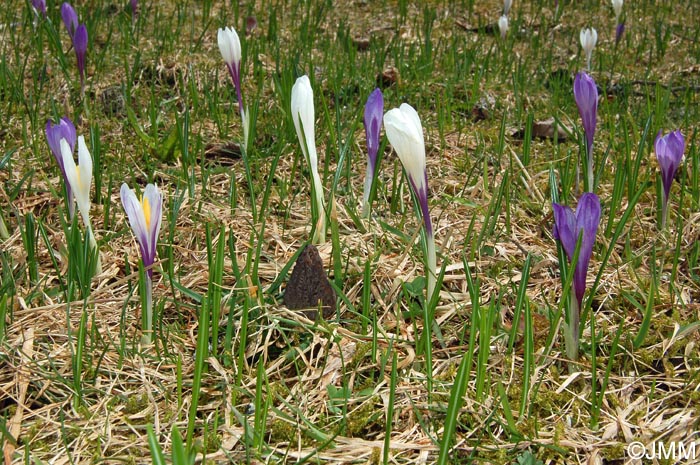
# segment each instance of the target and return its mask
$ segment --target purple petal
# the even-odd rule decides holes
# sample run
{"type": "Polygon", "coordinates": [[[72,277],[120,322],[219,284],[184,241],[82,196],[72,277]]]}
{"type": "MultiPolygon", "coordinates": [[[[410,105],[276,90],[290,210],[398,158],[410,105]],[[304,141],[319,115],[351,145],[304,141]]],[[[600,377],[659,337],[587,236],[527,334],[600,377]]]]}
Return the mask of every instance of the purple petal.
{"type": "Polygon", "coordinates": [[[598,91],[594,80],[585,72],[581,72],[576,75],[574,82],[574,96],[582,120],[587,142],[587,148],[590,153],[592,149],[597,120],[598,91]]]}
{"type": "Polygon", "coordinates": [[[554,203],[552,204],[555,222],[554,229],[554,237],[560,241],[570,261],[574,253],[577,239],[576,217],[570,207],[554,203]]]}
{"type": "Polygon", "coordinates": [[[615,43],[618,44],[622,37],[624,33],[625,29],[625,24],[623,20],[622,22],[618,23],[616,27],[615,43]]]}
{"type": "Polygon", "coordinates": [[[589,263],[591,258],[601,214],[600,200],[594,193],[584,193],[579,200],[576,211],[577,235],[578,237],[579,231],[583,231],[579,255],[574,274],[574,289],[580,306],[586,286],[586,279],[589,263]]]}
{"type": "Polygon", "coordinates": [[[50,120],[47,120],[45,131],[49,147],[65,176],[65,173],[60,146],[60,139],[66,139],[72,151],[74,151],[77,138],[75,126],[73,124],[68,118],[64,117],[57,124],[53,125],[50,120]]]}
{"type": "Polygon", "coordinates": [[[46,1],[44,0],[32,0],[32,5],[37,12],[39,13],[44,17],[46,17],[46,1]]]}
{"type": "Polygon", "coordinates": [[[77,60],[77,65],[82,79],[84,75],[85,69],[85,58],[87,50],[88,42],[88,35],[86,27],[84,24],[80,24],[77,28],[75,32],[74,39],[74,46],[76,54],[77,60]]]}
{"type": "Polygon", "coordinates": [[[74,38],[75,32],[78,26],[78,18],[77,14],[72,6],[68,2],[64,2],[61,6],[60,12],[61,14],[62,20],[72,41],[74,38]]]}
{"type": "Polygon", "coordinates": [[[379,145],[383,114],[384,105],[382,91],[377,87],[369,96],[365,106],[364,117],[364,125],[366,133],[369,165],[371,169],[371,176],[374,176],[379,145]]]}

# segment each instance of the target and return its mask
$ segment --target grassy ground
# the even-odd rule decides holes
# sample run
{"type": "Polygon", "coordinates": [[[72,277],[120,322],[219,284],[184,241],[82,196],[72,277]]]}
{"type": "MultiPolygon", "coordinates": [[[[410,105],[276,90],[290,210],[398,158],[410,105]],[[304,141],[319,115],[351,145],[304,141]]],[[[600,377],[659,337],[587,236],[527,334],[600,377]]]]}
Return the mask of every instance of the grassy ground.
{"type": "Polygon", "coordinates": [[[183,435],[186,448],[208,463],[432,463],[609,464],[634,463],[625,450],[632,441],[695,444],[700,406],[698,345],[700,163],[698,153],[700,66],[700,4],[689,0],[673,3],[625,2],[625,36],[615,45],[615,19],[609,2],[588,1],[514,1],[506,40],[498,36],[499,2],[348,2],[343,8],[329,1],[188,2],[142,1],[134,22],[125,2],[96,1],[73,4],[89,32],[86,90],[81,98],[75,60],[56,2],[49,2],[49,19],[37,19],[27,2],[4,2],[0,8],[0,214],[8,231],[0,248],[0,436],[6,463],[149,463],[156,443],[169,455],[183,435]],[[583,135],[572,91],[572,75],[586,67],[578,32],[589,25],[599,30],[591,71],[601,90],[595,148],[598,193],[604,208],[589,271],[579,362],[567,362],[564,349],[562,288],[556,241],[552,237],[552,198],[576,205],[575,173],[583,135]],[[365,99],[379,82],[388,110],[406,101],[417,109],[425,129],[430,204],[442,273],[439,299],[434,308],[440,333],[425,332],[421,232],[402,167],[385,139],[371,220],[358,217],[365,167],[365,145],[361,117],[365,99]],[[315,95],[319,166],[327,202],[331,197],[329,241],[318,248],[340,297],[337,317],[315,323],[282,305],[282,293],[298,249],[310,239],[310,183],[289,110],[291,86],[302,73],[310,76],[315,95]],[[75,278],[66,214],[61,175],[43,134],[47,118],[71,117],[95,158],[92,219],[102,259],[102,272],[86,284],[75,278]],[[157,183],[166,198],[154,280],[156,331],[153,346],[140,345],[139,252],[119,200],[120,184],[157,183]],[[255,122],[249,154],[242,160],[236,145],[242,134],[234,90],[215,41],[218,27],[235,25],[243,41],[243,94],[255,122]],[[658,170],[652,146],[656,132],[679,129],[686,135],[685,158],[672,188],[669,227],[659,231],[658,170]],[[534,122],[552,119],[563,129],[559,138],[522,139],[534,122]],[[432,351],[420,340],[430,334],[432,351]]]}

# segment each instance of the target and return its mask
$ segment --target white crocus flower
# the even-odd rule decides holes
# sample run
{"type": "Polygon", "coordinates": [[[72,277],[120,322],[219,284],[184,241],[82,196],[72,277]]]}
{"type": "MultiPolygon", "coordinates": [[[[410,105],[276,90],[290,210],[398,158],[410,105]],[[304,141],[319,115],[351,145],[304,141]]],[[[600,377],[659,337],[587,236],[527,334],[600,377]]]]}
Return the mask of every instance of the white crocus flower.
{"type": "Polygon", "coordinates": [[[580,33],[580,39],[581,45],[586,55],[587,64],[587,68],[590,72],[591,66],[591,58],[593,50],[597,42],[597,32],[595,28],[583,28],[580,33]]]}
{"type": "Polygon", "coordinates": [[[226,27],[218,30],[218,45],[222,56],[228,67],[239,67],[241,60],[241,45],[239,37],[235,29],[230,27],[226,27]]]}
{"type": "Polygon", "coordinates": [[[313,98],[313,92],[307,75],[298,78],[292,88],[291,103],[292,116],[297,135],[304,155],[309,164],[312,175],[312,190],[315,196],[318,217],[314,237],[311,242],[318,244],[325,242],[325,212],[323,198],[323,189],[318,170],[318,158],[315,141],[315,114],[313,98]]]}
{"type": "Polygon", "coordinates": [[[404,103],[399,107],[388,111],[384,116],[384,124],[387,137],[397,154],[405,170],[420,206],[426,235],[427,287],[428,294],[426,298],[431,299],[435,288],[436,280],[436,254],[434,236],[429,211],[425,147],[423,130],[419,115],[413,107],[404,103]]]}
{"type": "MultiPolygon", "coordinates": [[[[70,185],[78,206],[91,246],[96,250],[97,246],[90,220],[90,191],[92,179],[93,169],[92,159],[86,145],[84,137],[82,135],[78,137],[78,150],[79,164],[76,166],[70,146],[66,139],[61,139],[60,144],[62,157],[67,179],[70,185]]],[[[101,273],[101,264],[99,256],[99,252],[97,252],[97,263],[96,274],[101,273]]]]}

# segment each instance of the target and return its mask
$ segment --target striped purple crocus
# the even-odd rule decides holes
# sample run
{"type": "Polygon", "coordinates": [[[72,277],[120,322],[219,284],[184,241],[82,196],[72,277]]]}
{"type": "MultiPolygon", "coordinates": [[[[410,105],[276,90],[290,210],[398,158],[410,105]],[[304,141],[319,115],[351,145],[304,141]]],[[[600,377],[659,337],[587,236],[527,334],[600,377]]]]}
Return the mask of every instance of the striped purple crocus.
{"type": "Polygon", "coordinates": [[[580,72],[575,76],[573,92],[575,100],[581,117],[586,139],[587,167],[588,192],[592,192],[594,187],[593,156],[593,144],[597,121],[598,93],[596,84],[592,77],[584,72],[580,72]]]}
{"type": "Polygon", "coordinates": [[[77,61],[77,66],[79,71],[81,86],[81,94],[84,93],[85,81],[85,69],[86,55],[88,44],[88,35],[86,26],[84,24],[80,24],[75,31],[73,42],[77,61]]]}
{"type": "Polygon", "coordinates": [[[53,124],[50,120],[47,121],[45,131],[46,136],[49,147],[57,162],[62,174],[66,191],[66,197],[68,205],[69,217],[72,222],[75,210],[74,196],[69,182],[66,173],[61,150],[61,139],[65,139],[69,146],[71,153],[74,153],[77,140],[76,128],[69,118],[63,116],[57,124],[53,124]]]}
{"type": "Polygon", "coordinates": [[[64,24],[70,37],[72,42],[74,41],[74,37],[75,33],[78,27],[78,17],[76,12],[72,6],[68,2],[64,2],[61,6],[60,11],[61,17],[64,24]]]}
{"type": "Polygon", "coordinates": [[[143,323],[144,339],[149,343],[152,333],[152,280],[153,272],[152,268],[156,257],[156,247],[161,224],[163,198],[161,193],[155,185],[151,184],[147,185],[140,199],[136,195],[133,190],[129,188],[127,184],[123,182],[120,192],[122,204],[127,215],[133,232],[138,242],[145,270],[146,288],[146,307],[143,311],[143,323]]]}
{"type": "Polygon", "coordinates": [[[425,148],[423,131],[419,115],[413,107],[404,103],[399,107],[388,111],[384,116],[384,121],[387,137],[402,163],[421,210],[426,236],[426,260],[428,268],[426,273],[428,296],[429,301],[432,297],[436,283],[436,252],[432,225],[430,217],[428,201],[428,190],[425,148]]]}
{"type": "Polygon", "coordinates": [[[366,134],[367,146],[367,168],[364,186],[363,203],[362,209],[364,217],[369,215],[369,197],[373,181],[376,175],[377,167],[378,152],[380,141],[380,135],[384,110],[383,94],[378,87],[369,95],[365,107],[363,120],[366,134]]]}
{"type": "Polygon", "coordinates": [[[586,192],[579,200],[575,213],[570,207],[553,203],[554,221],[553,235],[555,239],[560,241],[569,261],[573,260],[579,236],[581,240],[578,257],[573,274],[573,298],[570,298],[570,303],[567,321],[568,325],[567,338],[567,354],[571,360],[576,360],[578,356],[578,343],[580,311],[586,287],[586,277],[600,220],[601,212],[600,200],[595,194],[586,192]]]}
{"type": "Polygon", "coordinates": [[[665,229],[668,213],[668,202],[671,186],[676,172],[682,160],[685,147],[684,135],[678,130],[663,136],[661,131],[658,132],[655,142],[655,151],[660,169],[663,188],[662,209],[662,229],[665,229]]]}

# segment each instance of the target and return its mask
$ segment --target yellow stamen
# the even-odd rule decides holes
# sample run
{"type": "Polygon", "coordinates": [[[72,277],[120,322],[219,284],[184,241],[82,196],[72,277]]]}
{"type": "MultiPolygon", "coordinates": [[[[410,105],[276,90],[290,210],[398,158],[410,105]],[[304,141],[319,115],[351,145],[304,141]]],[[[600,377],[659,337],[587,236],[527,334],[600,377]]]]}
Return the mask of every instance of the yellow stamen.
{"type": "Polygon", "coordinates": [[[144,214],[147,229],[150,230],[151,212],[151,208],[148,200],[146,197],[142,197],[141,201],[142,207],[144,214]]]}
{"type": "Polygon", "coordinates": [[[76,165],[76,170],[78,185],[82,184],[81,183],[80,178],[80,171],[79,166],[76,165]]]}

